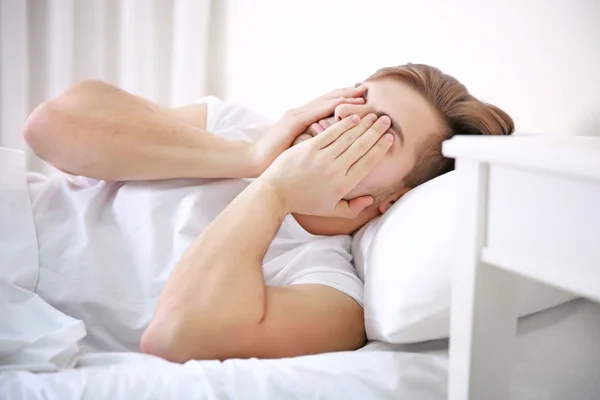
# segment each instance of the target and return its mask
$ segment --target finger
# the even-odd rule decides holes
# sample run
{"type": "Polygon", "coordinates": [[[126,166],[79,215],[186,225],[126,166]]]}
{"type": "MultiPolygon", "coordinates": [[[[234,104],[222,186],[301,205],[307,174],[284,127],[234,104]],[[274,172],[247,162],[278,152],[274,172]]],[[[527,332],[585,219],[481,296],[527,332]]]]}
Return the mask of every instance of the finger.
{"type": "Polygon", "coordinates": [[[391,133],[387,133],[382,136],[370,150],[351,166],[346,175],[349,180],[349,186],[356,185],[366,177],[383,158],[393,143],[394,137],[391,133]]]}
{"type": "Polygon", "coordinates": [[[296,114],[302,114],[310,111],[321,106],[325,102],[333,101],[337,103],[334,108],[341,104],[347,104],[360,105],[365,103],[365,99],[362,97],[348,97],[338,96],[340,97],[328,98],[320,98],[306,104],[296,110],[296,114]]]}
{"type": "Polygon", "coordinates": [[[305,133],[304,133],[300,135],[293,141],[292,146],[294,146],[300,143],[313,138],[313,136],[309,134],[305,133]]]}
{"type": "Polygon", "coordinates": [[[325,130],[319,123],[314,123],[310,125],[305,132],[306,133],[314,137],[321,133],[325,130]]]}
{"type": "Polygon", "coordinates": [[[363,104],[365,103],[365,99],[363,97],[351,98],[345,97],[345,103],[352,104],[363,104]]]}
{"type": "Polygon", "coordinates": [[[360,117],[357,115],[351,115],[332,125],[314,139],[314,142],[320,150],[328,146],[337,139],[345,132],[351,129],[357,125],[360,121],[360,117]]]}
{"type": "Polygon", "coordinates": [[[326,119],[321,119],[323,120],[318,121],[318,123],[324,130],[326,129],[330,126],[326,119]]]}
{"type": "MultiPolygon", "coordinates": [[[[362,135],[367,132],[377,119],[377,115],[370,113],[362,119],[357,126],[344,132],[338,137],[328,146],[327,151],[333,154],[333,157],[337,158],[343,153],[362,135]]],[[[350,165],[349,163],[346,168],[350,165]]]]}
{"type": "Polygon", "coordinates": [[[349,200],[351,201],[340,200],[336,205],[332,216],[336,217],[347,218],[356,218],[362,211],[373,203],[373,198],[370,196],[362,196],[349,200]]]}
{"type": "MultiPolygon", "coordinates": [[[[355,140],[352,140],[347,148],[338,158],[339,161],[348,168],[356,162],[371,149],[389,128],[391,123],[390,118],[386,116],[382,116],[363,134],[358,136],[355,140]]],[[[341,137],[339,141],[343,141],[344,137],[341,137]]]]}
{"type": "MultiPolygon", "coordinates": [[[[337,99],[322,100],[318,103],[310,106],[310,108],[308,104],[297,116],[297,120],[300,125],[305,129],[310,125],[315,122],[327,117],[331,116],[334,112],[337,106],[344,103],[346,99],[342,98],[335,98],[337,99]]],[[[302,127],[297,127],[299,129],[302,127]]]]}
{"type": "Polygon", "coordinates": [[[355,87],[348,87],[335,90],[327,94],[322,98],[328,99],[340,97],[354,98],[363,96],[367,89],[365,85],[360,85],[355,87]]]}

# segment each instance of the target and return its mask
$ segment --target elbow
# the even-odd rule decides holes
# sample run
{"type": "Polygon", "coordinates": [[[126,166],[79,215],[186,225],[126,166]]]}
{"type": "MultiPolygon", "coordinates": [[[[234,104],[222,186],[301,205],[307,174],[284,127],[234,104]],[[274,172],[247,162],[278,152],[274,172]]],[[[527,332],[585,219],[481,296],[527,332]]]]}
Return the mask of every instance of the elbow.
{"type": "Polygon", "coordinates": [[[149,326],[144,331],[141,337],[140,345],[140,349],[142,353],[156,356],[172,362],[184,362],[180,354],[180,350],[175,348],[177,342],[174,328],[163,323],[158,323],[153,319],[149,326]]]}
{"type": "Polygon", "coordinates": [[[57,139],[52,136],[55,131],[54,126],[58,118],[58,111],[53,99],[43,103],[36,107],[27,120],[23,128],[23,134],[25,141],[36,155],[46,160],[49,156],[48,152],[52,150],[51,144],[57,139]]]}
{"type": "Polygon", "coordinates": [[[209,360],[231,358],[225,354],[233,350],[232,343],[237,342],[231,338],[239,336],[233,332],[241,332],[242,328],[223,323],[223,321],[202,319],[186,317],[174,313],[169,317],[159,317],[155,316],[142,335],[140,343],[140,349],[143,353],[156,356],[172,362],[184,363],[190,360],[209,360]]]}
{"type": "Polygon", "coordinates": [[[35,155],[48,162],[63,171],[67,171],[71,164],[75,155],[72,150],[73,145],[76,141],[74,136],[75,130],[71,129],[74,122],[72,110],[63,105],[60,98],[44,102],[37,107],[28,118],[23,128],[23,136],[25,141],[35,155]]]}
{"type": "Polygon", "coordinates": [[[181,332],[179,327],[174,325],[171,321],[162,321],[159,323],[153,320],[143,333],[140,342],[140,349],[143,353],[159,357],[172,362],[183,363],[193,358],[187,352],[181,336],[181,332]]]}
{"type": "Polygon", "coordinates": [[[26,142],[36,155],[48,161],[57,157],[72,140],[77,131],[74,127],[80,125],[81,117],[87,115],[90,101],[113,87],[100,81],[88,80],[75,85],[58,97],[44,102],[35,108],[26,121],[22,133],[26,142]]]}

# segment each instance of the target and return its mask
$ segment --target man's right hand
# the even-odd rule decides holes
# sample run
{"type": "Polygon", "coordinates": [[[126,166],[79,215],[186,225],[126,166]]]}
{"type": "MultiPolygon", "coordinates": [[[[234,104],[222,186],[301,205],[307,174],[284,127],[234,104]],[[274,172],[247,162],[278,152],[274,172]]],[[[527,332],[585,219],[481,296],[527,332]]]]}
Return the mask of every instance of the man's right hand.
{"type": "Polygon", "coordinates": [[[279,155],[289,148],[297,137],[306,131],[311,125],[316,123],[320,120],[330,116],[338,105],[346,103],[353,104],[360,104],[364,103],[363,97],[366,87],[361,86],[334,90],[298,108],[290,110],[257,141],[252,143],[249,148],[250,161],[254,168],[256,177],[261,175],[279,155]]]}

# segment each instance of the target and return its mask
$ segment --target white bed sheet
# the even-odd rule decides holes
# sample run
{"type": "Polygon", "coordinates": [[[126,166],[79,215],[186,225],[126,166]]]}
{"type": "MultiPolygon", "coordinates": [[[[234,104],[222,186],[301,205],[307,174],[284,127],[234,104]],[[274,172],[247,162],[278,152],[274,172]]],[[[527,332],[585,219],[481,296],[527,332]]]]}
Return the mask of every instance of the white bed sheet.
{"type": "MultiPolygon", "coordinates": [[[[210,399],[397,399],[441,400],[446,398],[447,372],[447,341],[440,340],[411,346],[394,346],[375,342],[356,352],[335,353],[278,360],[262,360],[194,361],[181,365],[167,362],[155,357],[132,353],[90,354],[83,357],[76,368],[53,373],[7,372],[0,373],[0,399],[161,399],[165,398],[210,399]]],[[[520,320],[519,328],[518,351],[513,376],[512,398],[522,400],[600,399],[600,305],[579,299],[520,320]]]]}
{"type": "Polygon", "coordinates": [[[397,399],[400,392],[412,399],[441,399],[444,395],[446,362],[443,358],[427,355],[395,352],[363,351],[275,360],[240,360],[191,362],[181,365],[170,363],[154,357],[133,353],[90,355],[83,358],[80,367],[55,373],[5,372],[0,377],[0,392],[5,399],[140,399],[300,399],[397,399]]]}

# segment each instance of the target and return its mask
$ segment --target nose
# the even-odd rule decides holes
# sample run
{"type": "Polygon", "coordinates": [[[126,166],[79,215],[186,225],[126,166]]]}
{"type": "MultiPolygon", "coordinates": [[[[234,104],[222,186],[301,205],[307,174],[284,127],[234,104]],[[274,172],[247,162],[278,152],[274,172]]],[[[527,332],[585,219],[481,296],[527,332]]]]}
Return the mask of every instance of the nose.
{"type": "Polygon", "coordinates": [[[353,114],[357,114],[361,118],[362,118],[371,112],[370,107],[365,104],[342,104],[337,106],[334,112],[335,120],[338,121],[344,118],[353,114]]]}

